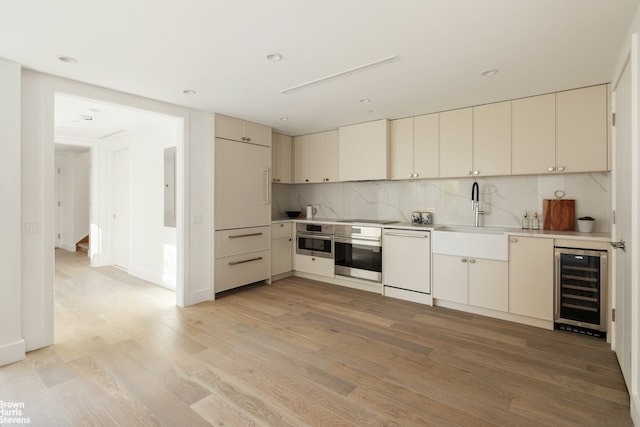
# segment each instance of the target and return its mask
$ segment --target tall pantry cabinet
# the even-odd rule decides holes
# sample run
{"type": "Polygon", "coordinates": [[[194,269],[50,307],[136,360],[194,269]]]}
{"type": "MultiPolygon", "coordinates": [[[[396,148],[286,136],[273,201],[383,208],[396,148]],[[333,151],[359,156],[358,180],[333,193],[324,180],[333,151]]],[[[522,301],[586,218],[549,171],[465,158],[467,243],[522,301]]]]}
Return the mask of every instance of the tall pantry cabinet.
{"type": "Polygon", "coordinates": [[[213,204],[214,246],[214,294],[250,283],[268,279],[270,275],[270,229],[271,207],[271,128],[231,117],[215,114],[212,121],[214,138],[212,151],[214,169],[212,186],[214,190],[213,204]]]}

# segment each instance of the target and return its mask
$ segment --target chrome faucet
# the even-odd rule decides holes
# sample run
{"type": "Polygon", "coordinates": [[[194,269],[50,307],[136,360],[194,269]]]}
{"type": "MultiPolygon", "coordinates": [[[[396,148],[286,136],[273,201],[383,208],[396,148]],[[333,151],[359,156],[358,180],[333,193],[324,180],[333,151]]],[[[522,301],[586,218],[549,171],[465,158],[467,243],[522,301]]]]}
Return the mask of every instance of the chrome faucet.
{"type": "Polygon", "coordinates": [[[480,209],[479,192],[479,186],[477,182],[474,182],[472,186],[471,200],[472,202],[472,210],[474,211],[475,227],[479,227],[479,216],[485,214],[485,211],[480,209]]]}

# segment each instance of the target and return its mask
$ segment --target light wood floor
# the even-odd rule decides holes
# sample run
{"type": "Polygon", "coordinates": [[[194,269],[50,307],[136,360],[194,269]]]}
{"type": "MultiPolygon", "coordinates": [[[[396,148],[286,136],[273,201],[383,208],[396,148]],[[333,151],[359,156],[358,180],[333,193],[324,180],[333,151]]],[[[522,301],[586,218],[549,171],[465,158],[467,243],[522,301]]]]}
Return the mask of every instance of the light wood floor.
{"type": "Polygon", "coordinates": [[[113,268],[87,268],[87,257],[59,250],[56,255],[56,345],[28,354],[26,360],[0,369],[0,400],[25,402],[23,413],[35,426],[135,426],[156,425],[179,426],[241,426],[262,425],[285,426],[393,426],[491,426],[630,426],[629,399],[615,356],[603,340],[562,332],[552,332],[440,308],[433,308],[294,277],[225,296],[215,301],[182,310],[174,306],[175,294],[131,277],[113,268]]]}

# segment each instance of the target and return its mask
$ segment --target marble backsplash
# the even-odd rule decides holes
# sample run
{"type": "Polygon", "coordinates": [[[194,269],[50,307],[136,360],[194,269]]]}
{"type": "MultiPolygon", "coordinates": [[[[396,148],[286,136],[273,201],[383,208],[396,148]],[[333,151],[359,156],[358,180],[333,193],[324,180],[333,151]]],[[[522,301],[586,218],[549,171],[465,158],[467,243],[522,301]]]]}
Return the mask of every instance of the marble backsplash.
{"type": "MultiPolygon", "coordinates": [[[[433,208],[435,224],[473,225],[474,217],[470,201],[473,178],[398,181],[382,181],[306,184],[274,184],[272,211],[274,218],[286,217],[285,210],[302,210],[309,204],[318,206],[317,218],[336,219],[381,219],[408,222],[411,211],[423,211],[433,208]]],[[[541,213],[543,199],[553,199],[556,190],[564,190],[566,199],[576,199],[576,216],[593,216],[596,220],[594,231],[610,232],[611,182],[609,173],[584,173],[576,174],[476,178],[480,188],[480,199],[487,214],[480,218],[482,226],[520,227],[523,211],[541,213]]]]}

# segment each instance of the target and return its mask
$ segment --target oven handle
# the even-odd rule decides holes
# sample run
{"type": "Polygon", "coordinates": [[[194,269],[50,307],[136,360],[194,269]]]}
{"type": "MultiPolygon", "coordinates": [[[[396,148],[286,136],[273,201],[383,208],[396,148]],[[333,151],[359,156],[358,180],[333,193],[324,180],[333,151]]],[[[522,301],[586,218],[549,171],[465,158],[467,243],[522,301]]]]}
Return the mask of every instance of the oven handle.
{"type": "Polygon", "coordinates": [[[315,234],[297,233],[297,237],[300,238],[300,237],[305,238],[321,240],[332,241],[333,237],[332,236],[328,236],[315,234]]]}
{"type": "Polygon", "coordinates": [[[370,238],[360,237],[356,239],[345,237],[340,236],[336,236],[334,239],[336,243],[340,243],[358,245],[378,247],[382,246],[381,245],[381,240],[377,238],[370,238]]]}

